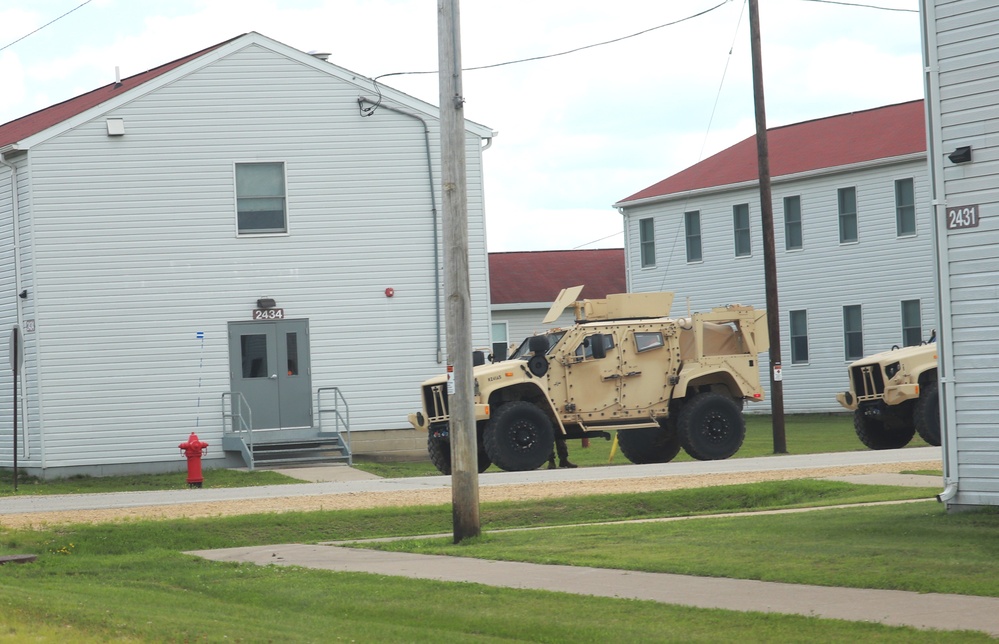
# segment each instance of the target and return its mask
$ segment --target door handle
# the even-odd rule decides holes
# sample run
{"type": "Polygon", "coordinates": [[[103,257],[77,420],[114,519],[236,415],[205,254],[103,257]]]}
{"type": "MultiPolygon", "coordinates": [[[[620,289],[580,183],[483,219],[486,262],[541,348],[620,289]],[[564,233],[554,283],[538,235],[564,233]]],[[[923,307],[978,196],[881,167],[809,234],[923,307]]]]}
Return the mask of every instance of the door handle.
{"type": "Polygon", "coordinates": [[[278,378],[277,374],[274,374],[270,376],[269,379],[274,380],[278,378]]]}

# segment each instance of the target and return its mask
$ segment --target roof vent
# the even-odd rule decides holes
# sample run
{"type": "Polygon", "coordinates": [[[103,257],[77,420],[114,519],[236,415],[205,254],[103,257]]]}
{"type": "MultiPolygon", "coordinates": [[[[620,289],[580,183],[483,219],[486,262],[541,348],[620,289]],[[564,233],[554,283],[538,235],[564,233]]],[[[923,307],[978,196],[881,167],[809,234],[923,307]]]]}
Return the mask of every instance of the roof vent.
{"type": "Polygon", "coordinates": [[[329,57],[331,56],[331,52],[323,52],[316,50],[312,50],[307,53],[312,56],[316,58],[325,62],[328,62],[329,57]]]}

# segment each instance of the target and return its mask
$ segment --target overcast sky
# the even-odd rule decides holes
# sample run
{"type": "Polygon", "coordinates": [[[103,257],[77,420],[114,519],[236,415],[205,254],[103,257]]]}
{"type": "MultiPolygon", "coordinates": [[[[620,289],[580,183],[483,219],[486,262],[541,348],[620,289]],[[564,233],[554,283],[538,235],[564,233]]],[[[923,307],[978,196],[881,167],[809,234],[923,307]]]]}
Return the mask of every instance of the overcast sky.
{"type": "MultiPolygon", "coordinates": [[[[621,218],[612,204],[755,133],[748,12],[745,0],[466,0],[460,3],[462,63],[466,69],[571,50],[652,29],[643,35],[561,56],[463,73],[467,117],[500,133],[484,156],[489,251],[622,247],[621,218]]],[[[436,2],[427,0],[0,0],[0,124],[114,81],[116,65],[124,78],[251,30],[301,50],[331,52],[330,62],[367,77],[437,68],[436,2]]],[[[918,0],[760,0],[767,121],[771,127],[923,97],[918,0]]],[[[383,83],[435,104],[439,103],[436,74],[390,76],[383,83]]]]}

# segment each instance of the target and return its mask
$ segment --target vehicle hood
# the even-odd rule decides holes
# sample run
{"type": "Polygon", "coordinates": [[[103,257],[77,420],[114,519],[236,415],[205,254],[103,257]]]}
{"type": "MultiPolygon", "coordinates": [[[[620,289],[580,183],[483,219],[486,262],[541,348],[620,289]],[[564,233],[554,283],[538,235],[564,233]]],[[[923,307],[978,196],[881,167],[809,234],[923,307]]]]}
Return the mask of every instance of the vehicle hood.
{"type": "Polygon", "coordinates": [[[897,361],[903,361],[918,356],[923,356],[927,354],[932,354],[936,352],[936,342],[931,343],[907,347],[885,351],[865,357],[851,364],[851,367],[872,364],[886,364],[897,361]]]}

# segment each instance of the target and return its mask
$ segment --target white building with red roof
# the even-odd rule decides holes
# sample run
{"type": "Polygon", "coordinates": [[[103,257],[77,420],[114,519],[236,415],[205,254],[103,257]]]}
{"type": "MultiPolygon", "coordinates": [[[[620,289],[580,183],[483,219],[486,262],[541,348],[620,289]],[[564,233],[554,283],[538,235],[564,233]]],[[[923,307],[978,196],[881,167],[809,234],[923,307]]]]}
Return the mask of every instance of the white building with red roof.
{"type": "MultiPolygon", "coordinates": [[[[178,446],[193,430],[210,445],[205,466],[244,465],[250,435],[256,449],[269,442],[321,441],[348,416],[355,448],[390,429],[413,435],[405,415],[419,406],[419,382],[445,369],[438,108],[256,33],[249,33],[5,124],[0,129],[0,323],[23,331],[23,365],[19,373],[16,453],[13,449],[11,396],[0,398],[0,467],[18,466],[45,476],[182,469],[178,446]]],[[[474,343],[489,344],[489,292],[482,183],[482,151],[491,129],[466,122],[471,293],[474,343]]],[[[0,387],[12,391],[10,370],[0,376],[0,387]]]]}
{"type": "Polygon", "coordinates": [[[624,249],[603,249],[503,252],[489,253],[493,353],[497,356],[503,347],[517,346],[528,337],[549,328],[572,325],[574,321],[573,312],[568,310],[555,322],[547,326],[541,323],[562,288],[584,284],[580,299],[600,299],[609,294],[627,292],[625,270],[624,249]]]}
{"type": "MultiPolygon", "coordinates": [[[[932,233],[933,220],[927,168],[923,101],[919,100],[768,129],[781,328],[785,409],[788,413],[841,411],[833,396],[847,386],[847,364],[864,355],[926,340],[936,325],[932,233]]],[[[735,302],[766,308],[756,135],[616,203],[623,216],[629,291],[665,291],[675,291],[674,315],[735,302]]],[[[763,381],[769,382],[768,361],[761,358],[763,381]]],[[[768,411],[768,405],[753,406],[751,410],[768,411]]]]}

